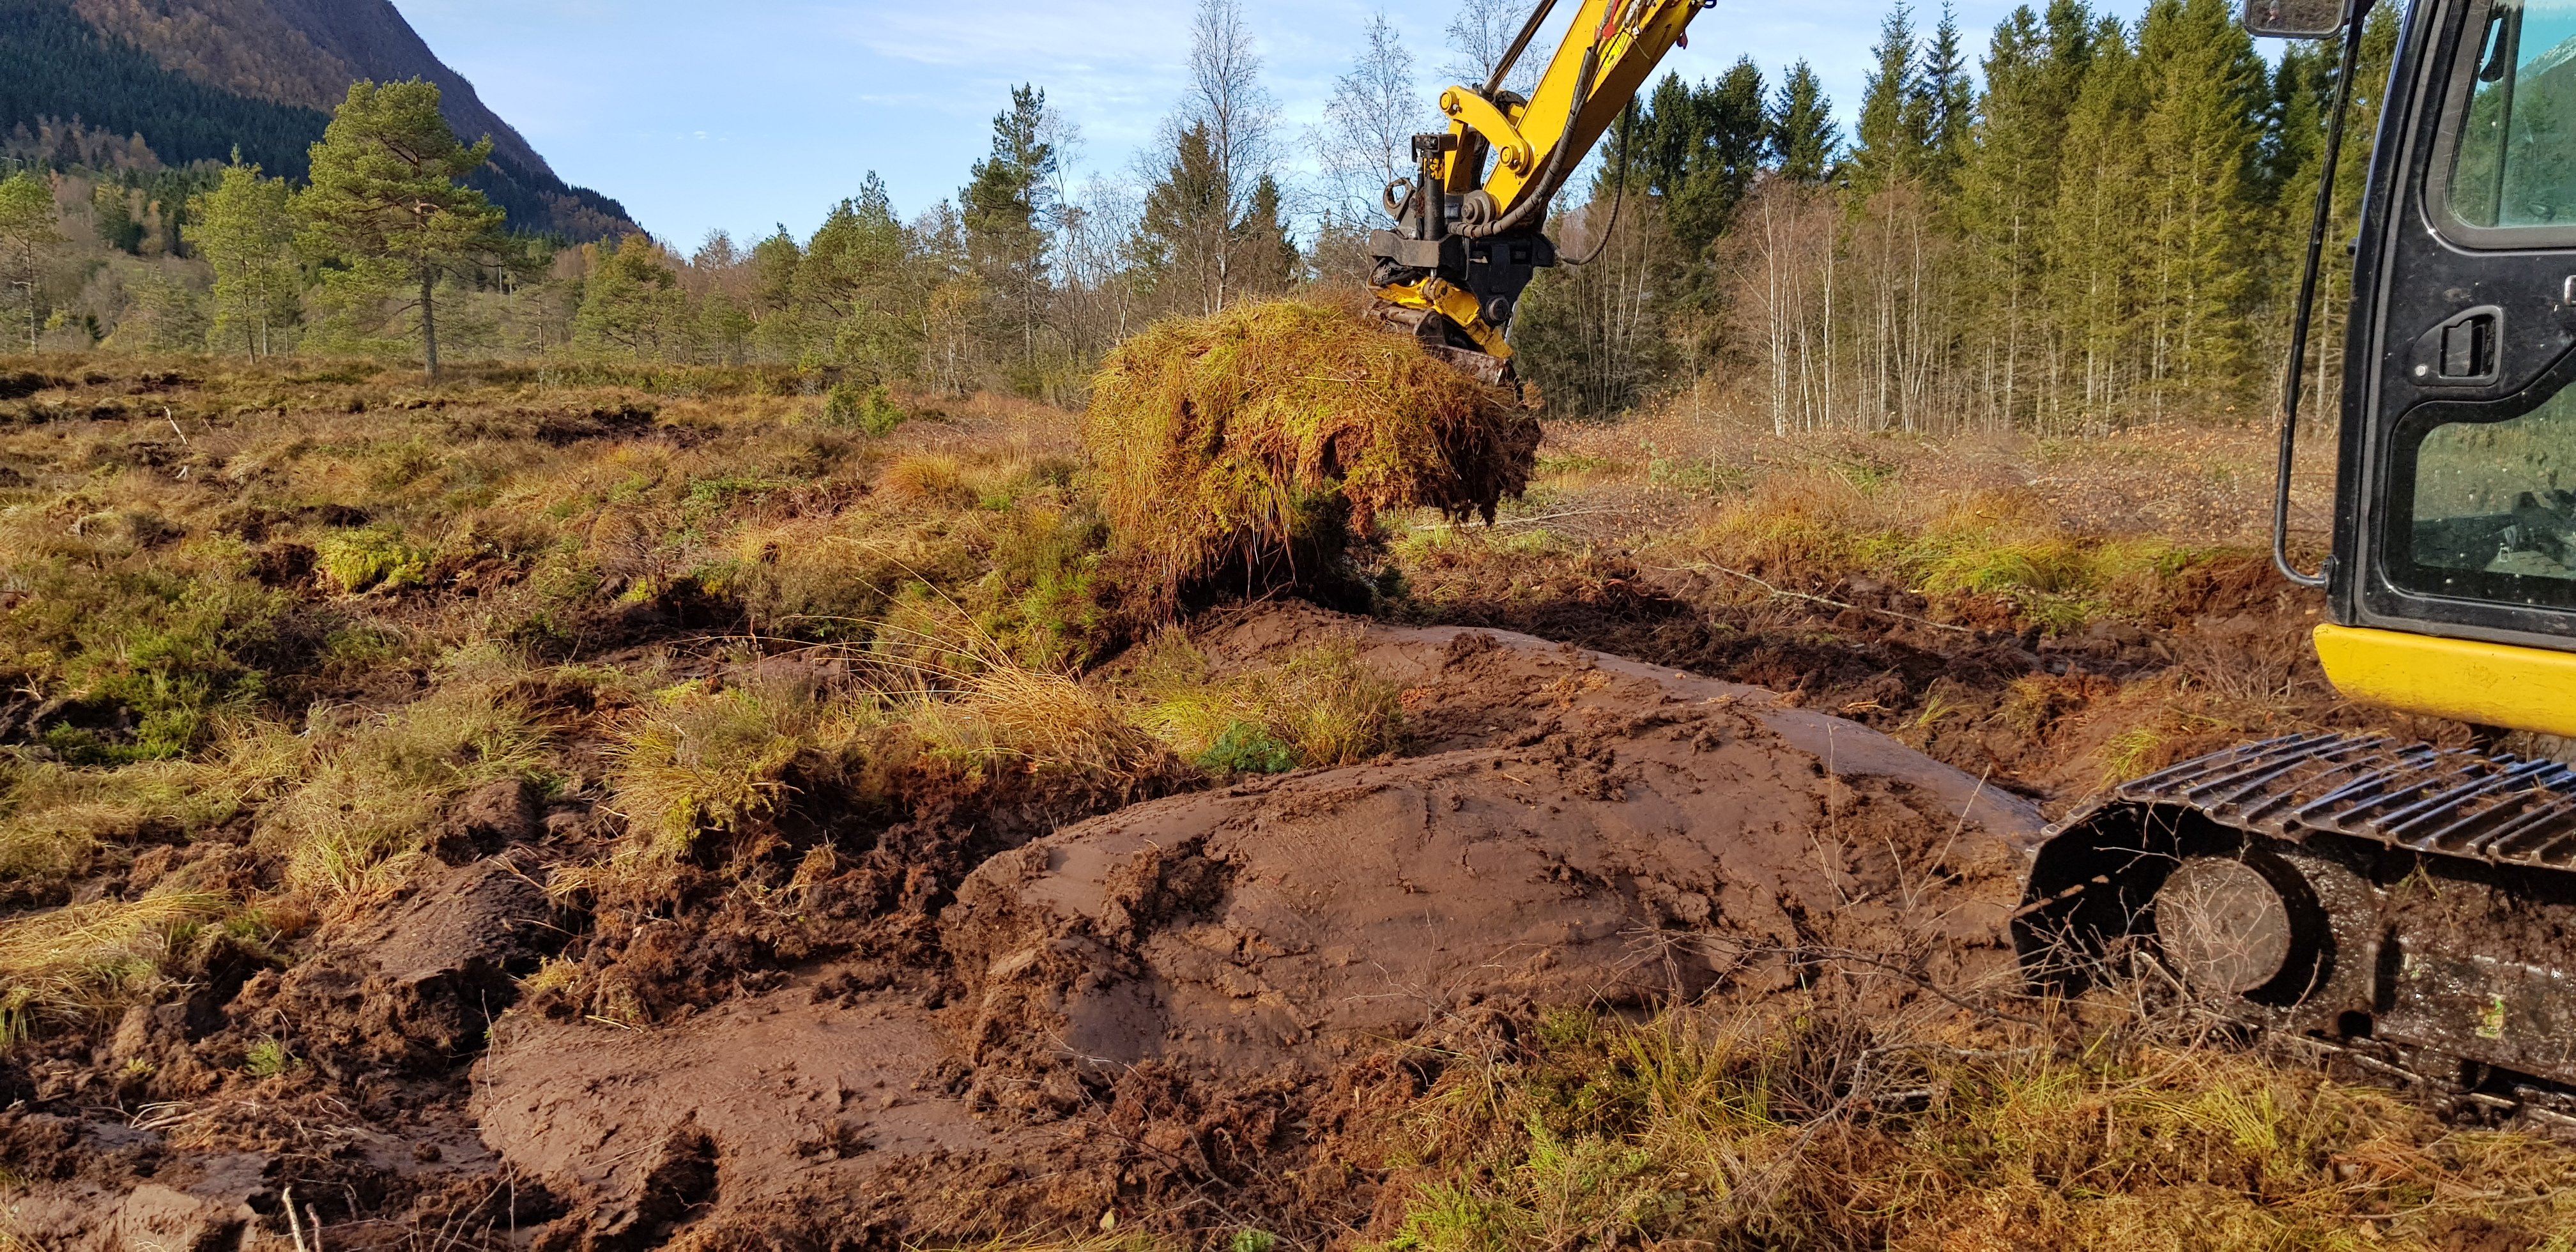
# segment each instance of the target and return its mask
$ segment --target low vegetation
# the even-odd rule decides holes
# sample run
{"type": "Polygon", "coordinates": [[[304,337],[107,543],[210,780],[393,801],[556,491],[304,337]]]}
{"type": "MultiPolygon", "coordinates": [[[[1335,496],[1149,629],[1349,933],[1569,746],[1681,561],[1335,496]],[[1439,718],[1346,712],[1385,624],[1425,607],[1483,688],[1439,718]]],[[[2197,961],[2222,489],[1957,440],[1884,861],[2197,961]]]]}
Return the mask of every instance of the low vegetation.
{"type": "Polygon", "coordinates": [[[1546,1017],[1526,1046],[1495,1060],[1457,1064],[1394,1124],[1390,1150],[1407,1205],[1386,1252],[1448,1252],[1542,1246],[2183,1248],[2196,1247],[2502,1246],[2565,1249],[2576,1226],[2576,1150],[2518,1136],[2446,1127],[2417,1103],[2245,1054],[2157,1039],[2152,1031],[2077,1032],[2071,1039],[2018,1030],[1971,1031],[1955,1042],[1822,1008],[1803,1014],[1736,1020],[1683,1011],[1640,1024],[1570,1012],[1546,1017]]]}
{"type": "MultiPolygon", "coordinates": [[[[471,367],[430,388],[348,364],[76,366],[51,358],[0,364],[41,380],[0,416],[0,1066],[83,1065],[128,1010],[294,966],[318,929],[359,922],[473,847],[463,824],[525,798],[563,831],[547,891],[591,937],[519,984],[525,1005],[634,1027],[678,1020],[814,953],[906,942],[887,901],[933,899],[990,848],[1152,795],[1406,751],[1407,697],[1342,638],[1297,639],[1249,664],[1150,612],[1170,570],[1125,559],[1145,462],[1088,454],[1071,414],[1011,400],[941,400],[784,368],[552,375],[471,367]]],[[[2262,565],[2259,436],[2171,430],[2084,442],[1778,436],[1676,419],[1551,427],[1526,492],[1481,526],[1466,470],[1372,478],[1363,527],[1352,475],[1375,458],[1436,459],[1434,433],[1304,425],[1271,413],[1278,458],[1194,463],[1208,483],[1351,505],[1336,585],[1382,618],[1514,628],[1771,686],[2059,804],[2192,749],[2277,726],[2385,724],[2333,701],[2299,646],[2309,617],[2262,565]]],[[[1420,1067],[1438,1081],[1380,1102],[1334,1149],[1388,1187],[1384,1247],[1432,1249],[1624,1243],[2173,1246],[2186,1229],[2275,1246],[2432,1246],[2482,1230],[2560,1237],[2568,1157],[2514,1134],[2453,1128],[2412,1100],[2150,1032],[2056,1035],[1858,1023],[1823,1008],[1770,1021],[1715,1020],[1683,1008],[1646,1024],[1566,1014],[1529,1022],[1514,1048],[1420,1067]]],[[[263,1024],[222,1047],[221,1082],[325,1083],[332,1061],[306,1038],[263,1024]]],[[[153,1091],[148,1065],[101,1080],[138,1102],[153,1091]]],[[[1079,1246],[1156,1246],[1127,1230],[1079,1246]]]]}

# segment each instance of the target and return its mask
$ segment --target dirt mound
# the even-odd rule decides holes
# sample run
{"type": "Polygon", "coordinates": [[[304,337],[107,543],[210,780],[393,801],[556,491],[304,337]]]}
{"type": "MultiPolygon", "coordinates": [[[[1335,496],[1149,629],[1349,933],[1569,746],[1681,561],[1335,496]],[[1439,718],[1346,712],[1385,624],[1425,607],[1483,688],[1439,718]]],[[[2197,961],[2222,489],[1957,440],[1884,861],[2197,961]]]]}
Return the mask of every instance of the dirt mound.
{"type": "MultiPolygon", "coordinates": [[[[1281,1066],[1311,1069],[1492,998],[1624,1006],[1677,998],[1762,993],[1791,985],[1820,951],[1919,954],[1921,977],[1950,983],[2001,964],[2023,849],[2041,824],[2034,811],[1847,722],[1780,707],[1761,692],[1483,633],[1373,631],[1365,660],[1408,686],[1432,754],[1165,801],[1088,822],[988,862],[962,886],[944,930],[980,1010],[972,1038],[979,1063],[1002,1055],[1099,1067],[1163,1058],[1236,1073],[1281,1066]]],[[[1234,652],[1310,633],[1276,616],[1238,631],[1234,652]]]]}
{"type": "Polygon", "coordinates": [[[1891,1003],[2008,967],[2007,919],[2039,817],[2028,805],[1848,722],[1784,706],[1764,693],[1505,634],[1388,628],[1294,607],[1251,615],[1203,641],[1221,664],[1242,665],[1343,632],[1370,668],[1403,685],[1418,755],[1151,802],[1070,827],[985,861],[939,917],[939,945],[963,994],[898,988],[869,966],[827,964],[669,1028],[635,1031],[587,1021],[507,1021],[475,1077],[486,1142],[572,1207],[541,1247],[730,1246],[784,1226],[886,1240],[1013,1230],[1154,1199],[1161,1179],[1237,1188],[1243,1204],[1294,1182],[1289,1163],[1321,1115],[1316,1098],[1386,1045],[1475,1016],[1483,1008],[1762,996],[1823,975],[1829,958],[1858,956],[1895,974],[1872,985],[1891,1003]]]}
{"type": "MultiPolygon", "coordinates": [[[[404,899],[316,937],[320,957],[253,979],[227,1013],[235,1022],[295,1039],[315,1064],[352,1074],[379,1067],[417,1073],[436,1073],[477,1052],[492,1021],[518,999],[517,982],[561,945],[566,932],[544,890],[534,858],[521,855],[488,858],[424,880],[404,899]]],[[[470,821],[481,806],[468,805],[460,821],[470,821]]]]}

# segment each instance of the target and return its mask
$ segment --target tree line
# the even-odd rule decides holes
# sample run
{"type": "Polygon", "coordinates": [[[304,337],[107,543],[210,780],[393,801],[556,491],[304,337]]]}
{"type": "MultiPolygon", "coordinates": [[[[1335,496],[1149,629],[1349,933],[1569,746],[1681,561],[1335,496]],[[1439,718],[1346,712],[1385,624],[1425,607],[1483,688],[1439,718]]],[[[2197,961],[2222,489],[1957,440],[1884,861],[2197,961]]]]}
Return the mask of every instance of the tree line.
{"type": "MultiPolygon", "coordinates": [[[[1904,2],[1887,14],[1851,134],[1804,63],[1771,78],[1747,59],[1700,83],[1668,74],[1612,129],[1582,203],[1561,204],[1553,226],[1566,252],[1595,260],[1545,273],[1527,296],[1514,333],[1525,368],[1559,415],[1601,415],[1668,400],[1750,413],[1779,429],[2067,431],[2268,407],[2305,210],[2312,201],[2334,66],[2322,48],[2293,47],[2276,67],[2259,57],[2224,0],[2157,0],[2135,22],[2054,0],[2009,14],[1976,58],[1946,8],[1926,31],[1904,2]]],[[[1437,127],[1430,84],[1383,14],[1368,22],[1317,126],[1292,135],[1283,128],[1238,0],[1199,0],[1185,94],[1132,168],[1073,182],[1083,138],[1034,83],[1014,89],[958,194],[906,220],[873,173],[808,236],[711,237],[686,253],[642,234],[568,249],[502,233],[498,214],[457,183],[477,157],[436,122],[434,87],[361,85],[311,156],[311,184],[296,190],[236,160],[175,231],[212,276],[203,291],[142,279],[113,335],[137,347],[415,353],[435,339],[469,354],[832,365],[866,380],[956,391],[992,387],[1073,402],[1102,355],[1152,319],[1310,289],[1355,290],[1367,267],[1360,243],[1384,218],[1377,191],[1411,167],[1410,136],[1437,127]],[[365,145],[429,143],[447,156],[452,215],[411,233],[366,221],[351,187],[381,174],[365,145]],[[1306,176],[1292,176],[1291,150],[1316,155],[1306,176]]],[[[1483,82],[1524,16],[1515,0],[1461,0],[1437,76],[1483,82]]],[[[2355,133],[2369,134],[2395,31],[2383,11],[2368,32],[2355,133]]],[[[2346,162],[2345,231],[2364,163],[2346,162]]]]}
{"type": "MultiPolygon", "coordinates": [[[[1850,146],[1803,122],[1812,79],[1795,68],[1775,92],[1748,61],[1701,85],[1667,77],[1614,139],[1590,199],[1568,217],[1574,232],[1629,205],[1602,264],[1554,274],[1532,294],[1525,333],[1536,372],[1581,411],[1616,411],[1667,388],[1750,409],[1778,429],[2081,431],[2183,416],[2221,417],[2271,408],[2337,68],[2326,46],[2292,45],[2276,67],[2260,57],[2224,0],[2156,0],[2134,24],[2096,13],[2080,0],[2056,0],[2005,17],[1972,74],[1957,25],[1946,9],[1928,33],[1901,2],[1885,19],[1850,146]]],[[[2352,126],[2366,149],[2397,27],[2385,5],[2367,26],[2352,126]]],[[[2339,177],[2339,243],[2352,238],[2366,159],[2347,160],[2339,177]]],[[[2340,281],[2326,293],[2328,370],[2339,347],[2340,281]]]]}

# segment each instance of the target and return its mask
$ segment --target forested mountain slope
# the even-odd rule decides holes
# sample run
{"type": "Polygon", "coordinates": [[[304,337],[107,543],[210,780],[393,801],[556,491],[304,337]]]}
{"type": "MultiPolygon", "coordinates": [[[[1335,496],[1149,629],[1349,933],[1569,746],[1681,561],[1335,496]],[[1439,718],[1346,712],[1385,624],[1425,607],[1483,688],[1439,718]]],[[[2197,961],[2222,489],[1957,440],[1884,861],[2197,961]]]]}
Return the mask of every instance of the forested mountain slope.
{"type": "Polygon", "coordinates": [[[485,106],[470,83],[442,63],[387,0],[0,0],[0,136],[47,121],[80,123],[119,135],[141,134],[163,160],[174,163],[226,158],[237,145],[245,158],[292,178],[303,175],[306,146],[317,139],[352,79],[427,79],[443,88],[445,113],[461,137],[494,139],[493,167],[480,182],[516,226],[590,240],[632,228],[622,206],[595,192],[566,185],[516,130],[485,106]]]}

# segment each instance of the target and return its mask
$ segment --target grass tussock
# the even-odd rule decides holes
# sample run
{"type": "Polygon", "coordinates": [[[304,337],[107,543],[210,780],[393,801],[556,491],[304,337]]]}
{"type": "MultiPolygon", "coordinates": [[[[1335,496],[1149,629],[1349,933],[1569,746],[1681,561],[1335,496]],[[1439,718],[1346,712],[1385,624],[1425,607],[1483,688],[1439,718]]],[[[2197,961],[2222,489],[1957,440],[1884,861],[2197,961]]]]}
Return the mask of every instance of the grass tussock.
{"type": "Polygon", "coordinates": [[[1178,631],[1165,631],[1148,646],[1129,681],[1140,702],[1136,717],[1182,757],[1214,775],[1267,774],[1356,764],[1398,747],[1402,737],[1401,690],[1365,669],[1348,639],[1331,641],[1295,651],[1276,664],[1225,677],[1214,676],[1208,659],[1178,631]]]}
{"type": "Polygon", "coordinates": [[[320,896],[361,896],[397,883],[423,851],[448,804],[478,786],[510,778],[539,778],[545,773],[545,733],[521,706],[474,683],[456,685],[389,713],[363,716],[318,747],[301,785],[263,811],[252,847],[281,861],[287,884],[320,896]]]}
{"type": "Polygon", "coordinates": [[[1383,1249],[1419,1252],[1610,1246],[2154,1249],[2201,1247],[2330,1248],[2483,1246],[2560,1249],[2576,1246],[2576,1147],[2540,1145],[2524,1136],[2447,1128],[2417,1104],[2239,1053],[2096,1036],[2082,1047],[1890,1044],[1831,1014],[1721,1022],[1684,1012],[1642,1025],[1568,1012],[1547,1018],[1520,1056],[1491,1066],[1457,1064],[1405,1114],[1393,1149],[1397,1184],[1412,1197],[1383,1249]]]}
{"type": "Polygon", "coordinates": [[[1539,431],[1533,418],[1404,341],[1336,311],[1286,302],[1237,306],[1208,318],[1161,322],[1114,352],[1095,382],[1084,433],[1099,473],[1104,512],[1167,606],[1187,588],[1217,579],[1295,573],[1295,562],[1329,560],[1349,534],[1364,534],[1375,515],[1414,507],[1491,516],[1502,498],[1520,494],[1532,473],[1539,431]]]}
{"type": "Polygon", "coordinates": [[[111,900],[72,906],[0,924],[0,1049],[16,1045],[45,1021],[85,1021],[103,1016],[111,1006],[166,990],[168,975],[183,966],[203,925],[229,915],[236,902],[222,893],[176,888],[155,891],[129,902],[111,900]]]}
{"type": "Polygon", "coordinates": [[[850,705],[828,705],[802,689],[743,687],[710,690],[703,682],[687,682],[657,693],[647,705],[627,715],[616,730],[608,785],[630,829],[663,859],[683,855],[702,834],[732,834],[775,812],[792,789],[790,769],[809,756],[837,757],[850,750],[855,734],[869,722],[850,705]]]}

